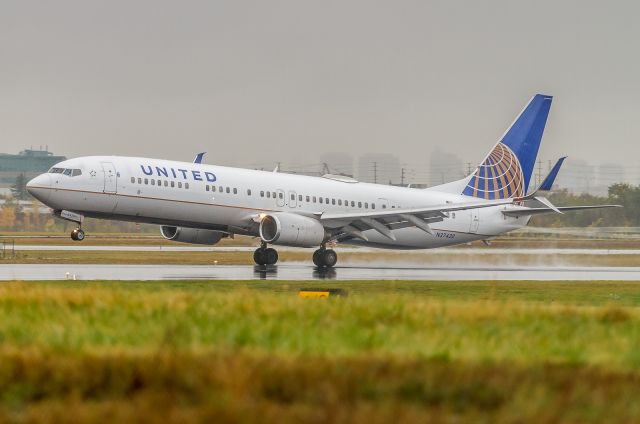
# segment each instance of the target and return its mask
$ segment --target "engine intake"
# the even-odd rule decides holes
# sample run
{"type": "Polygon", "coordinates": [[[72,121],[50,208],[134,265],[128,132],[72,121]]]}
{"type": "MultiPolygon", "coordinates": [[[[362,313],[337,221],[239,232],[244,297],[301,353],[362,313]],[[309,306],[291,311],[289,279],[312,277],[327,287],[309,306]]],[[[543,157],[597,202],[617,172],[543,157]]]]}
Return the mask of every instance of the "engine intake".
{"type": "Polygon", "coordinates": [[[261,221],[259,229],[260,236],[263,241],[268,243],[298,247],[318,247],[325,239],[325,230],[321,223],[315,219],[295,214],[283,212],[266,215],[261,221]]]}
{"type": "Polygon", "coordinates": [[[161,226],[160,229],[161,234],[165,239],[173,241],[194,244],[209,245],[213,245],[219,242],[222,238],[226,237],[226,234],[218,231],[170,226],[161,226]]]}

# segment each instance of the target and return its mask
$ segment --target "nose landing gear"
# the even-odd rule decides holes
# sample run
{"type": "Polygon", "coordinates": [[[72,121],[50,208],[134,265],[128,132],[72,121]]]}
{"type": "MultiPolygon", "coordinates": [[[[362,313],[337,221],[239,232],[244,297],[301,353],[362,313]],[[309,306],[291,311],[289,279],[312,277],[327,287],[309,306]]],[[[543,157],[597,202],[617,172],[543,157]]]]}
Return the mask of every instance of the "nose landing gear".
{"type": "Polygon", "coordinates": [[[313,257],[313,261],[315,265],[319,268],[329,268],[334,267],[337,262],[337,254],[334,250],[330,249],[325,249],[327,248],[323,246],[314,252],[313,257]]]}
{"type": "Polygon", "coordinates": [[[84,240],[85,236],[85,235],[84,231],[80,228],[75,228],[71,233],[71,239],[75,241],[80,241],[84,240]]]}
{"type": "Polygon", "coordinates": [[[275,265],[278,260],[278,254],[276,250],[272,248],[268,248],[266,243],[262,243],[260,248],[256,249],[253,256],[254,262],[258,265],[275,265]]]}

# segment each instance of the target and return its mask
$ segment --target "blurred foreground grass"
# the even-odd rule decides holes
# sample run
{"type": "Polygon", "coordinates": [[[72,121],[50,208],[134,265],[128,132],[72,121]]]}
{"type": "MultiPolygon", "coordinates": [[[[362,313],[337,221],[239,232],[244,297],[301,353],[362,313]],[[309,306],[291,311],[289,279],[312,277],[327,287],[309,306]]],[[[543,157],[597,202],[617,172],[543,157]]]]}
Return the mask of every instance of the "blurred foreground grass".
{"type": "Polygon", "coordinates": [[[200,282],[119,282],[9,283],[0,285],[0,419],[4,421],[129,421],[392,422],[458,421],[639,421],[640,408],[637,401],[640,378],[640,299],[637,283],[589,282],[334,282],[330,283],[200,282]],[[302,300],[295,295],[299,287],[338,286],[350,290],[350,297],[325,300],[302,300]]]}

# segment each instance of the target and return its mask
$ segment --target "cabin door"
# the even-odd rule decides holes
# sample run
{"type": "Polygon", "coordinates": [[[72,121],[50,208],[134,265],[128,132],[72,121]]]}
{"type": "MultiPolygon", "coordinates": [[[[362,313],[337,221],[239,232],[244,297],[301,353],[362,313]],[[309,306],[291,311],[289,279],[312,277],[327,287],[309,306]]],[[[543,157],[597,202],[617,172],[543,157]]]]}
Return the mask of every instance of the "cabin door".
{"type": "Polygon", "coordinates": [[[115,167],[112,162],[101,162],[101,164],[104,176],[104,190],[103,188],[104,193],[117,193],[117,175],[115,167]]]}
{"type": "Polygon", "coordinates": [[[479,209],[471,209],[471,219],[470,232],[473,233],[477,233],[479,228],[479,209]]]}

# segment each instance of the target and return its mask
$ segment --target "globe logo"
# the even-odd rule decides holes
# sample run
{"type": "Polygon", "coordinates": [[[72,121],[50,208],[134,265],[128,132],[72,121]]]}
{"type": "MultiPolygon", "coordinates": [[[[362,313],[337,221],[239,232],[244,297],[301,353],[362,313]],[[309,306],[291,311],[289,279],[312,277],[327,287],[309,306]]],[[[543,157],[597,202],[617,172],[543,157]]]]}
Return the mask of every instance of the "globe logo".
{"type": "Polygon", "coordinates": [[[503,199],[524,196],[524,179],[521,166],[516,156],[511,149],[502,143],[498,143],[482,164],[477,168],[464,191],[463,194],[475,197],[487,199],[503,199]]]}

